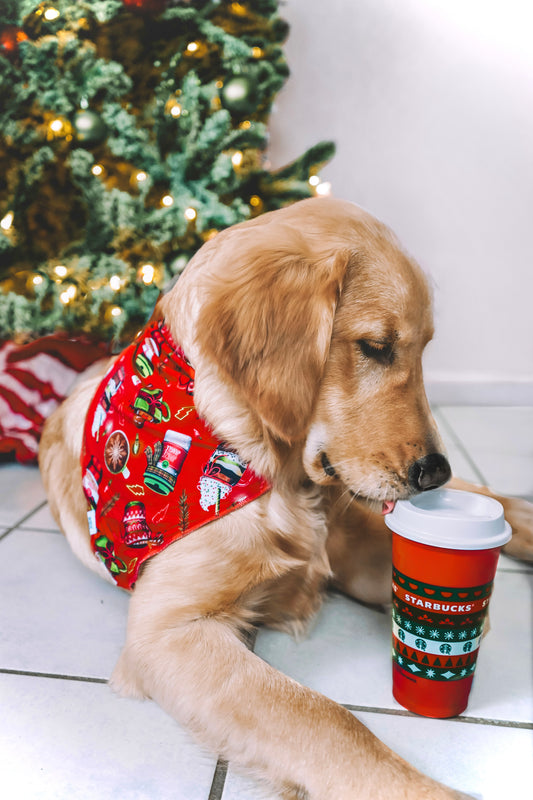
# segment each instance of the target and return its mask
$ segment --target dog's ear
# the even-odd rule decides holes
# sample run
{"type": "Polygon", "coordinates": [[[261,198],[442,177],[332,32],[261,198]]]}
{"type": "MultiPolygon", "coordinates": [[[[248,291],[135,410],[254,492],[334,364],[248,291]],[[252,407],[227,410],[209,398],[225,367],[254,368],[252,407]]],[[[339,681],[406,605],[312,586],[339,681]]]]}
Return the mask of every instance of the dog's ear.
{"type": "Polygon", "coordinates": [[[204,352],[210,355],[274,435],[289,442],[303,437],[308,427],[328,354],[336,306],[341,290],[348,257],[347,253],[323,250],[318,257],[313,257],[312,248],[300,234],[285,226],[267,225],[263,227],[234,229],[217,248],[214,240],[209,259],[210,280],[198,320],[197,337],[204,352]]]}

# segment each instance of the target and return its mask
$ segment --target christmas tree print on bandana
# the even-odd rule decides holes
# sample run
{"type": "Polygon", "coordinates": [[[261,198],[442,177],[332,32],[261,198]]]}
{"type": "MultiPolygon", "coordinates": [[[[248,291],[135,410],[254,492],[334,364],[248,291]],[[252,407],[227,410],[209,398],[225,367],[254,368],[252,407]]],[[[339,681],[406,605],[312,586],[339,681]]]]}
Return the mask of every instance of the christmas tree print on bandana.
{"type": "Polygon", "coordinates": [[[231,447],[220,441],[197,413],[193,400],[194,370],[179,347],[175,346],[163,320],[150,324],[111,366],[97,390],[87,413],[82,456],[82,483],[88,506],[88,520],[92,546],[96,556],[104,563],[117,585],[129,590],[133,588],[143,562],[175,541],[207,523],[255,499],[271,489],[269,483],[250,468],[231,447]]]}

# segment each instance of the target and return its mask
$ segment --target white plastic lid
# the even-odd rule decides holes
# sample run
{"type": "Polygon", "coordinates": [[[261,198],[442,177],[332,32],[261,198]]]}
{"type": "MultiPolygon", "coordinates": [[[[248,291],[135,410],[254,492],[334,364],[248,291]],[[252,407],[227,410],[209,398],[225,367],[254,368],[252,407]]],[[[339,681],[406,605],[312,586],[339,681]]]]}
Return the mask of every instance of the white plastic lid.
{"type": "Polygon", "coordinates": [[[448,489],[438,489],[425,492],[407,501],[398,501],[393,511],[385,516],[386,525],[396,533],[408,539],[431,546],[451,549],[470,550],[495,548],[504,545],[511,537],[511,526],[505,521],[502,505],[495,499],[474,493],[448,489]]]}

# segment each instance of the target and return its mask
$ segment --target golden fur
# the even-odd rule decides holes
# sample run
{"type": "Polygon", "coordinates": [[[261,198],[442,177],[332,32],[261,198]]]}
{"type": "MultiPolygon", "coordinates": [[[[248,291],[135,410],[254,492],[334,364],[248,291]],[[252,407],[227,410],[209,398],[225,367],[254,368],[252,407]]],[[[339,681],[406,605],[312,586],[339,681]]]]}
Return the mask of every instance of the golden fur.
{"type": "MultiPolygon", "coordinates": [[[[195,400],[199,410],[221,439],[230,442],[256,471],[272,481],[272,492],[184,538],[147,562],[131,597],[126,643],[112,678],[113,687],[127,695],[152,698],[223,758],[253,770],[286,798],[314,800],[421,800],[465,797],[420,774],[386,747],[344,708],[279,673],[247,649],[242,634],[253,624],[264,623],[298,633],[317,610],[328,580],[362,601],[386,604],[390,599],[390,540],[381,516],[373,511],[383,502],[409,497],[414,492],[409,470],[414,461],[443,450],[423,389],[421,354],[433,332],[430,294],[424,275],[387,228],[353,204],[331,199],[312,199],[231,228],[203,246],[157,309],[196,369],[195,400]]],[[[89,547],[80,465],[81,423],[99,379],[94,377],[79,386],[46,424],[39,459],[52,511],[78,557],[92,569],[101,570],[89,547]]],[[[505,500],[507,515],[516,532],[509,552],[527,558],[533,554],[533,516],[530,504],[505,500]]],[[[447,479],[442,470],[435,482],[447,479]]]]}

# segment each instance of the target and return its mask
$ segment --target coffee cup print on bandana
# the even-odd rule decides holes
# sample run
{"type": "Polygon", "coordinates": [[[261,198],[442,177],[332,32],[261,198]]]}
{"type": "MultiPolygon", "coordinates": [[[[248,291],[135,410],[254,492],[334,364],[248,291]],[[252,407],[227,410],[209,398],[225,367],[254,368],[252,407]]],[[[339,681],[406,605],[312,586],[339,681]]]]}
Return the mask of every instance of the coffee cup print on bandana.
{"type": "Polygon", "coordinates": [[[135,366],[140,375],[144,378],[151,376],[154,372],[154,363],[161,354],[161,349],[160,344],[155,337],[145,337],[139,344],[134,355],[134,360],[135,366]]]}
{"type": "Polygon", "coordinates": [[[144,475],[144,484],[158,494],[167,495],[171,493],[175,487],[177,478],[189,451],[192,440],[190,436],[171,430],[167,430],[163,442],[156,442],[153,452],[149,446],[145,450],[147,461],[147,465],[144,475]]]}
{"type": "Polygon", "coordinates": [[[163,391],[160,387],[151,389],[142,387],[139,391],[135,399],[132,407],[133,415],[133,421],[137,427],[142,428],[146,422],[153,423],[169,422],[171,414],[169,406],[163,399],[163,391]]]}
{"type": "Polygon", "coordinates": [[[130,451],[129,443],[127,438],[123,432],[119,430],[115,430],[109,435],[104,448],[104,459],[107,469],[113,474],[117,474],[122,473],[126,479],[129,478],[130,472],[126,465],[129,457],[130,451]]]}
{"type": "Polygon", "coordinates": [[[220,501],[227,496],[241,479],[247,467],[247,462],[243,461],[234,451],[219,448],[214,451],[204,469],[198,485],[201,494],[200,501],[201,507],[207,511],[210,506],[215,506],[215,512],[218,513],[220,501]]]}

